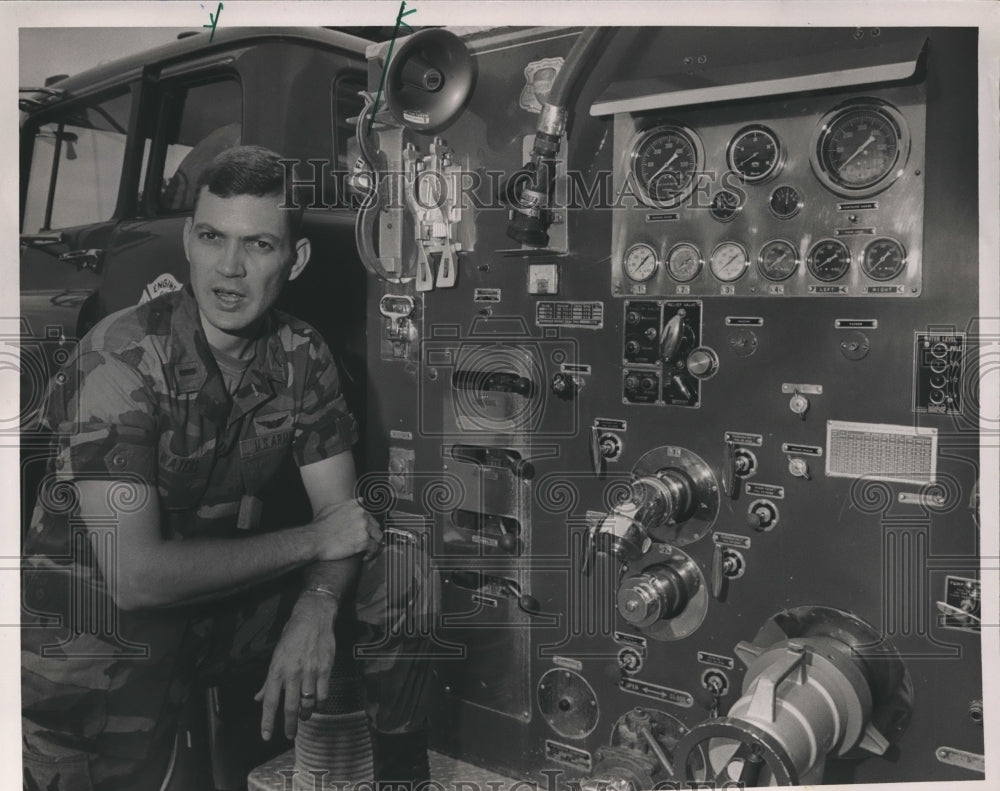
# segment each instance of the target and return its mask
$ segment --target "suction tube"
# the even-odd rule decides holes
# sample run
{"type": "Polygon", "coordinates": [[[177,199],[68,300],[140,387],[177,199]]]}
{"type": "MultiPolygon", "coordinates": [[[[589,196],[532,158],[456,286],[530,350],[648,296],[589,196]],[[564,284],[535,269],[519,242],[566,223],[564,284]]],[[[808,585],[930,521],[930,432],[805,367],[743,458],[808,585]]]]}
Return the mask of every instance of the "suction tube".
{"type": "Polygon", "coordinates": [[[593,57],[604,45],[615,28],[585,28],[572,48],[556,77],[539,117],[533,148],[528,162],[508,185],[507,192],[514,214],[507,228],[507,235],[519,243],[539,247],[547,245],[549,237],[547,231],[550,221],[547,208],[553,193],[556,159],[568,120],[570,100],[582,79],[588,75],[593,57]]]}

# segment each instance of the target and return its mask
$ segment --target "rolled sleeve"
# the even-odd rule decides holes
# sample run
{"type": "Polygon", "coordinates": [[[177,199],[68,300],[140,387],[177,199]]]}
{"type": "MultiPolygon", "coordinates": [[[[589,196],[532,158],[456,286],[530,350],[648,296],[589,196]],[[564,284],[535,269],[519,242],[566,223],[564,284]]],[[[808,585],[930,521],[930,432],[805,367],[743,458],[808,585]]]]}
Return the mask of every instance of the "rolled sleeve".
{"type": "Polygon", "coordinates": [[[303,466],[317,462],[348,450],[357,440],[357,425],[340,390],[340,379],[337,367],[328,348],[321,340],[309,345],[308,373],[304,386],[302,405],[293,442],[293,451],[297,465],[303,466]]]}

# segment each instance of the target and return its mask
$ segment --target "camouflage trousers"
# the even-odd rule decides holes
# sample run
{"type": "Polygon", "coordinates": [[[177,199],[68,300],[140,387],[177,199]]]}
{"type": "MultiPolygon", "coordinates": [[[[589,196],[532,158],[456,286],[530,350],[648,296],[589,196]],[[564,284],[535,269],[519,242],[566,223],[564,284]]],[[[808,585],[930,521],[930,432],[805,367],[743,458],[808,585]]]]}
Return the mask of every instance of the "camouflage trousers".
{"type": "MultiPolygon", "coordinates": [[[[45,615],[47,608],[32,599],[32,572],[26,572],[23,586],[25,603],[22,627],[22,738],[25,791],[148,791],[160,787],[172,750],[180,709],[197,685],[205,685],[244,664],[270,656],[297,597],[298,586],[281,580],[210,605],[128,613],[99,605],[98,597],[82,602],[66,593],[70,605],[55,617],[45,615]]],[[[426,727],[429,704],[429,635],[437,593],[426,550],[417,542],[395,541],[373,560],[364,564],[352,601],[344,600],[342,617],[353,614],[367,643],[354,646],[364,678],[366,712],[371,726],[380,732],[399,733],[426,727]]],[[[52,584],[44,587],[51,600],[52,584]]]]}

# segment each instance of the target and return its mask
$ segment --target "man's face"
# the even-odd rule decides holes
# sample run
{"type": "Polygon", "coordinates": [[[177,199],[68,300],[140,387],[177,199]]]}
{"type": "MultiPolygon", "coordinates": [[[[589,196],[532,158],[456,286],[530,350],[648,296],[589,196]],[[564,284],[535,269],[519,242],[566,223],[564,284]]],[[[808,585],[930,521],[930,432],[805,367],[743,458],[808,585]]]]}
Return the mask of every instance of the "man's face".
{"type": "Polygon", "coordinates": [[[187,220],[184,230],[184,249],[190,265],[191,283],[209,343],[220,350],[231,352],[245,347],[244,339],[253,336],[258,322],[277,300],[285,283],[299,275],[309,258],[309,241],[291,239],[285,213],[278,209],[280,196],[257,196],[244,195],[222,198],[202,187],[194,217],[187,220]]]}

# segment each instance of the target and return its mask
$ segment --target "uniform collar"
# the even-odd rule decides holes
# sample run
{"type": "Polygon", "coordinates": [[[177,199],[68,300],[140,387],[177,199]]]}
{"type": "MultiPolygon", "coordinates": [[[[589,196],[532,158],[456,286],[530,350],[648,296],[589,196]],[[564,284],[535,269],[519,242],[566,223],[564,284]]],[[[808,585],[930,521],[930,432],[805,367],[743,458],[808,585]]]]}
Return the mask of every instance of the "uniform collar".
{"type": "Polygon", "coordinates": [[[235,402],[230,398],[201,324],[200,312],[191,288],[188,284],[179,294],[172,313],[170,326],[171,348],[169,367],[174,391],[179,394],[197,394],[196,401],[205,416],[218,424],[230,422],[274,395],[273,383],[286,381],[286,355],[276,332],[276,321],[272,311],[267,315],[261,332],[255,341],[255,355],[245,376],[245,385],[237,392],[235,402]],[[244,397],[244,393],[249,390],[249,397],[244,397]]]}

